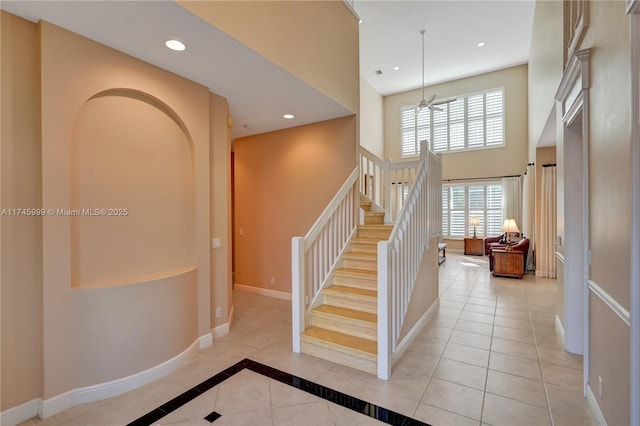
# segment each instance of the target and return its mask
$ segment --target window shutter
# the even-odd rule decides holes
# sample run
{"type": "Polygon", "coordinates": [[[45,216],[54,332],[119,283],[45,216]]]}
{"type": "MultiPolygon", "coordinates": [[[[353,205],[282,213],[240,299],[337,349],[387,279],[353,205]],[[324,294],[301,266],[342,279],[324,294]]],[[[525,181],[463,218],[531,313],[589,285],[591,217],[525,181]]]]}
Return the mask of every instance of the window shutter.
{"type": "Polygon", "coordinates": [[[460,150],[465,148],[464,127],[464,98],[459,98],[454,101],[444,106],[448,107],[449,117],[449,150],[460,150]]]}
{"type": "Polygon", "coordinates": [[[424,140],[430,141],[431,137],[430,132],[430,112],[426,107],[421,110],[417,112],[417,134],[416,155],[418,155],[420,151],[420,142],[424,140]]]}
{"type": "Polygon", "coordinates": [[[504,140],[503,135],[503,90],[491,92],[486,94],[486,145],[491,146],[502,145],[504,140]]]}
{"type": "Polygon", "coordinates": [[[413,156],[417,155],[416,148],[416,119],[415,108],[411,107],[412,108],[405,108],[401,110],[402,141],[401,154],[403,157],[408,156],[413,156]]]}
{"type": "Polygon", "coordinates": [[[455,186],[450,188],[451,190],[451,203],[449,224],[450,228],[450,236],[457,237],[464,237],[466,229],[465,210],[466,212],[466,192],[464,186],[455,186]]]}
{"type": "Polygon", "coordinates": [[[476,226],[476,235],[482,237],[499,235],[503,219],[502,214],[502,185],[498,182],[451,185],[447,184],[443,186],[442,198],[443,204],[443,236],[448,237],[460,238],[473,233],[473,227],[469,225],[470,216],[477,216],[480,224],[476,226]]]}
{"type": "Polygon", "coordinates": [[[505,142],[504,133],[504,89],[497,89],[482,93],[459,97],[438,106],[440,111],[428,108],[424,108],[418,111],[417,107],[405,107],[401,108],[402,145],[401,149],[402,157],[410,157],[420,155],[420,142],[427,139],[430,143],[430,149],[435,152],[447,152],[503,146],[505,142]]]}
{"type": "Polygon", "coordinates": [[[491,184],[487,186],[487,236],[496,236],[501,234],[501,228],[503,220],[502,213],[502,184],[491,184]]]}
{"type": "Polygon", "coordinates": [[[484,128],[483,130],[484,110],[483,95],[475,95],[468,98],[467,106],[468,144],[467,144],[469,148],[478,148],[482,147],[484,140],[484,128]]]}
{"type": "Polygon", "coordinates": [[[449,187],[442,187],[442,205],[443,209],[442,220],[442,235],[449,235],[449,187]]]}
{"type": "Polygon", "coordinates": [[[432,110],[433,120],[433,152],[440,152],[448,150],[448,146],[447,139],[448,135],[447,128],[447,112],[445,108],[441,111],[432,110]]]}

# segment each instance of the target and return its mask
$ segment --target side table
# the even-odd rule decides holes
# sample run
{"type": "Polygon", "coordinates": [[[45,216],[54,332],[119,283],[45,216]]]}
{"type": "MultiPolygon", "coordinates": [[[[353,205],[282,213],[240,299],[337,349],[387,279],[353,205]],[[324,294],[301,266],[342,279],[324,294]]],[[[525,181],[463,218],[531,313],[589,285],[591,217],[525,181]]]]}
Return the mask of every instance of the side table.
{"type": "Polygon", "coordinates": [[[482,256],[484,253],[484,238],[478,238],[464,237],[464,255],[475,255],[482,256]]]}

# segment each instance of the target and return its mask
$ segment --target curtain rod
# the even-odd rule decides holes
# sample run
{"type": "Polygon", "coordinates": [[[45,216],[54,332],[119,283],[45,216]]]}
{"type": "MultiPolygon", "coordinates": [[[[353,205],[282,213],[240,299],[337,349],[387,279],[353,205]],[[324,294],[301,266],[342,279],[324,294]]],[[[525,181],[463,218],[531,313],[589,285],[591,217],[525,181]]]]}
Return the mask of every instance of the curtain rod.
{"type": "Polygon", "coordinates": [[[543,164],[542,167],[556,167],[556,163],[551,163],[553,164],[543,164]]]}
{"type": "Polygon", "coordinates": [[[472,178],[463,178],[447,179],[443,179],[443,182],[464,181],[479,180],[486,180],[497,179],[515,177],[520,177],[523,175],[507,175],[503,176],[482,177],[472,178]]]}

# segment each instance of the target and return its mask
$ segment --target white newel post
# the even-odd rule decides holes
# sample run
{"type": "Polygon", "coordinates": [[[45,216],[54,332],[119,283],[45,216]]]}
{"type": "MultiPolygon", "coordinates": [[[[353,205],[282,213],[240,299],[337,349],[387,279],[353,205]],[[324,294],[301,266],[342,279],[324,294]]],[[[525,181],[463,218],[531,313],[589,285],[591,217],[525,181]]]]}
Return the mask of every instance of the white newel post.
{"type": "Polygon", "coordinates": [[[293,352],[301,353],[301,334],[304,330],[305,326],[304,322],[305,318],[305,285],[304,242],[304,238],[300,237],[293,237],[292,240],[292,332],[293,352]]]}
{"type": "Polygon", "coordinates": [[[384,163],[384,198],[383,203],[385,214],[384,223],[389,223],[392,221],[391,210],[391,175],[391,159],[387,159],[384,163]]]}
{"type": "Polygon", "coordinates": [[[377,283],[377,289],[378,303],[377,308],[378,330],[378,352],[377,356],[378,370],[378,378],[385,380],[389,379],[391,371],[391,343],[390,339],[391,333],[390,310],[390,298],[388,282],[388,241],[379,241],[377,248],[377,268],[378,272],[377,283]]]}

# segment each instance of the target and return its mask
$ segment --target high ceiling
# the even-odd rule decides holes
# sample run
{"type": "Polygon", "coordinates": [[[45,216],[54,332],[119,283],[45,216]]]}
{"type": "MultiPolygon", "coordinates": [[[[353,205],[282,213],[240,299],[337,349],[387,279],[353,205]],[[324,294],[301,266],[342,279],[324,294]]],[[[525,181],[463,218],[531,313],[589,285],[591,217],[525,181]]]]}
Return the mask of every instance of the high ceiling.
{"type": "Polygon", "coordinates": [[[360,27],[360,75],[381,94],[388,95],[418,88],[422,86],[422,41],[420,30],[425,29],[425,82],[427,86],[522,64],[528,62],[535,2],[527,0],[489,1],[478,0],[472,1],[411,1],[389,0],[381,1],[355,0],[353,7],[362,20],[360,27]],[[383,71],[381,75],[376,74],[377,70],[383,71]],[[478,43],[485,43],[479,48],[478,43]]]}
{"type": "MultiPolygon", "coordinates": [[[[231,137],[235,138],[350,115],[348,110],[248,48],[171,1],[3,1],[0,8],[35,22],[43,19],[118,50],[207,86],[212,91],[228,99],[234,122],[231,137]],[[162,44],[169,38],[179,38],[187,43],[187,51],[179,53],[170,51],[162,44]],[[297,117],[292,120],[283,120],[283,113],[293,113],[297,117]]],[[[360,75],[384,96],[421,87],[421,29],[426,29],[426,85],[481,73],[527,62],[533,17],[533,2],[521,0],[503,1],[375,1],[355,0],[352,7],[363,20],[360,26],[360,75]],[[481,48],[476,46],[480,41],[486,44],[481,48]]]]}

